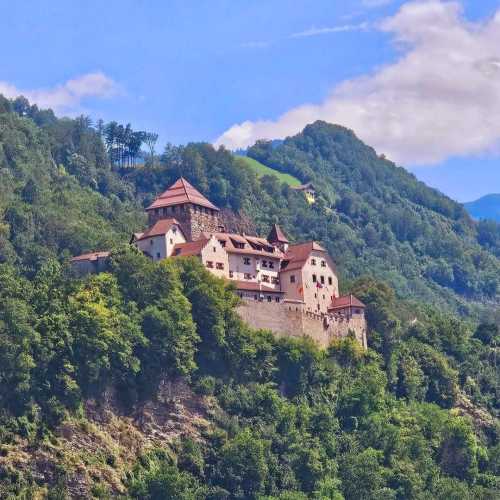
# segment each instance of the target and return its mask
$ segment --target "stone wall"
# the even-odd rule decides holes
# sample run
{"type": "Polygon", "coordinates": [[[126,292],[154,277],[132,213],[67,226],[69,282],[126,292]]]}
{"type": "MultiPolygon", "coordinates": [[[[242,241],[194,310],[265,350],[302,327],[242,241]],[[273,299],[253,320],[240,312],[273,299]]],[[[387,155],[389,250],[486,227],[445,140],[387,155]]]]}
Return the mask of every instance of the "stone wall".
{"type": "Polygon", "coordinates": [[[357,339],[365,348],[367,347],[366,336],[366,322],[363,315],[354,316],[350,318],[344,318],[320,315],[305,311],[301,304],[283,302],[281,303],[262,301],[243,300],[237,310],[242,319],[252,327],[258,329],[268,329],[274,332],[278,337],[297,337],[308,336],[314,339],[323,348],[327,347],[333,339],[346,337],[350,331],[354,332],[357,339]]]}
{"type": "Polygon", "coordinates": [[[186,236],[188,240],[194,241],[200,238],[202,232],[209,232],[211,233],[218,232],[219,228],[219,219],[216,211],[206,214],[204,210],[195,210],[193,206],[190,206],[184,215],[183,213],[182,220],[178,219],[184,232],[187,232],[186,236]]]}

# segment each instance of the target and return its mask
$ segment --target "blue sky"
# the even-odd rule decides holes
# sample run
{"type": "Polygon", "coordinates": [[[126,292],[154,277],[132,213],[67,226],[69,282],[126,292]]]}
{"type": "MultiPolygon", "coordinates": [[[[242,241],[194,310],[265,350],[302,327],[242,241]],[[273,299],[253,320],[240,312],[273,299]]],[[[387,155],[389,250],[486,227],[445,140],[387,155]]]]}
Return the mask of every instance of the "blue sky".
{"type": "Polygon", "coordinates": [[[121,0],[74,2],[0,0],[2,63],[0,67],[0,92],[10,95],[22,93],[43,105],[52,105],[58,114],[88,113],[92,118],[132,123],[133,128],[159,132],[161,144],[203,140],[235,146],[259,137],[286,135],[299,130],[310,118],[330,119],[351,127],[365,140],[414,172],[419,178],[463,202],[490,192],[500,192],[500,162],[497,145],[500,138],[500,123],[496,124],[500,95],[495,93],[496,46],[500,47],[500,30],[491,21],[500,3],[492,0],[451,2],[411,2],[383,0],[332,1],[226,0],[169,1],[121,0]],[[471,39],[477,46],[464,64],[456,75],[446,55],[449,47],[471,47],[471,39]],[[455,81],[463,85],[454,97],[446,87],[455,81]],[[483,128],[483,113],[491,108],[494,118],[483,128]],[[489,77],[478,82],[471,68],[478,68],[489,77]],[[466,91],[476,86],[480,104],[466,91]],[[417,68],[416,83],[405,80],[417,68]],[[428,32],[429,19],[435,20],[436,30],[428,32]],[[397,103],[404,91],[404,104],[397,103]]]}

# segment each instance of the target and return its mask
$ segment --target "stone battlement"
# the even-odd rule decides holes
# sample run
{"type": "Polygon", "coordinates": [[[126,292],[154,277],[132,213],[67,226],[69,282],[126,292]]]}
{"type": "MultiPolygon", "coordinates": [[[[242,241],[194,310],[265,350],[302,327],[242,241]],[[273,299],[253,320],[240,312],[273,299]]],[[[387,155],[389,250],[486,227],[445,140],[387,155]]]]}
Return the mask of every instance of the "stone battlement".
{"type": "Polygon", "coordinates": [[[328,347],[333,339],[347,337],[349,332],[353,332],[357,340],[366,348],[367,344],[366,335],[366,321],[363,315],[344,316],[339,314],[319,314],[305,310],[303,304],[284,301],[279,303],[274,302],[247,300],[243,300],[237,309],[241,318],[252,327],[258,329],[267,329],[273,331],[278,337],[297,337],[308,336],[314,339],[323,348],[328,347]]]}

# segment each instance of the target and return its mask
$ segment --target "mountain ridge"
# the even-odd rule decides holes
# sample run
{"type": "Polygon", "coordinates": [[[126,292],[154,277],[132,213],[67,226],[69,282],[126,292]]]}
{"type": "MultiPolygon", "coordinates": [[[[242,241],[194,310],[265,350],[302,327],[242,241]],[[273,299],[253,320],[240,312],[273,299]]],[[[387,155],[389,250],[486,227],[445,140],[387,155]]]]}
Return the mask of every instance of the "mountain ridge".
{"type": "Polygon", "coordinates": [[[491,194],[485,195],[474,201],[464,203],[464,207],[467,209],[471,216],[477,219],[488,219],[500,222],[500,193],[493,193],[491,194]]]}

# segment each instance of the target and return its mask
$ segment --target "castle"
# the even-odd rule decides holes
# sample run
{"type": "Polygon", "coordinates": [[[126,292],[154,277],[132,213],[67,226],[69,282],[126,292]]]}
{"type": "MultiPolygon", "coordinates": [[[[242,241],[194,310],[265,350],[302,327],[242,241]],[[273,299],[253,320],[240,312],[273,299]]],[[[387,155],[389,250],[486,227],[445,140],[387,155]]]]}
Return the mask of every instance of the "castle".
{"type": "MultiPolygon", "coordinates": [[[[131,243],[155,261],[186,256],[197,256],[210,273],[234,283],[237,293],[242,300],[238,310],[241,317],[253,327],[269,329],[282,336],[311,336],[323,347],[328,346],[332,339],[346,337],[351,331],[366,349],[366,323],[364,313],[365,305],[352,295],[339,296],[339,287],[335,264],[322,246],[312,241],[292,245],[278,225],[273,226],[267,238],[226,232],[221,222],[219,209],[182,177],[154,200],[147,210],[149,227],[145,232],[132,234],[131,243]]],[[[72,258],[72,264],[79,273],[98,272],[104,268],[108,252],[95,252],[72,258]]]]}

